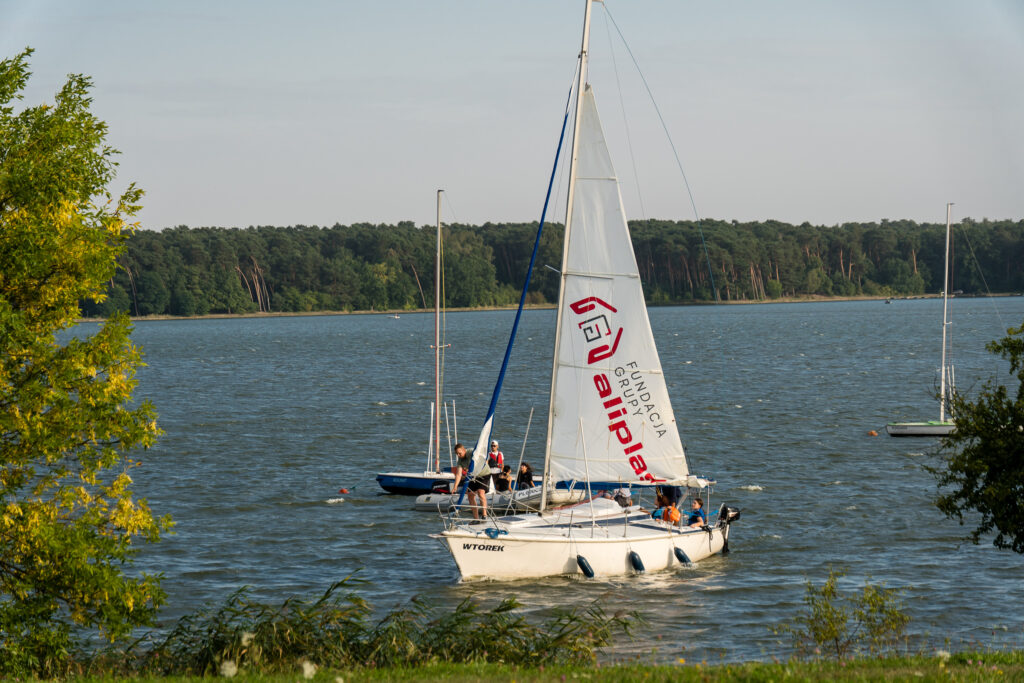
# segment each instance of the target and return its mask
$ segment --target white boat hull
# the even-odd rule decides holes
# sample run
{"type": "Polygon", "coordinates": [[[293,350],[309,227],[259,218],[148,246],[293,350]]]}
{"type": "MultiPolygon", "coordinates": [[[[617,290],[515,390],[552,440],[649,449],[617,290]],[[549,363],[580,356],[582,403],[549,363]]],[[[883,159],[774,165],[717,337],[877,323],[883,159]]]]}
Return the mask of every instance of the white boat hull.
{"type": "MultiPolygon", "coordinates": [[[[540,508],[541,486],[505,493],[488,493],[487,498],[488,510],[498,512],[535,510],[540,508]]],[[[425,494],[417,497],[414,508],[419,511],[432,511],[449,512],[458,504],[459,494],[425,494]]],[[[548,491],[547,506],[556,506],[579,502],[585,497],[586,493],[583,489],[552,489],[548,491]]],[[[469,508],[468,497],[463,500],[463,508],[469,508]]]]}
{"type": "Polygon", "coordinates": [[[471,531],[472,526],[455,528],[438,535],[453,557],[463,580],[482,579],[515,579],[584,574],[578,558],[583,557],[596,576],[612,576],[638,573],[629,553],[636,552],[645,571],[659,571],[686,564],[677,557],[675,549],[679,549],[691,563],[721,552],[727,541],[729,527],[713,528],[709,531],[701,529],[671,529],[666,525],[652,521],[649,526],[663,529],[629,527],[629,531],[624,534],[624,527],[588,529],[584,524],[559,538],[510,533],[492,538],[484,531],[490,524],[479,524],[479,531],[471,531]]]}
{"type": "MultiPolygon", "coordinates": [[[[621,509],[615,502],[597,500],[593,512],[586,503],[542,517],[534,513],[493,519],[478,523],[457,524],[436,535],[451,553],[462,579],[518,579],[580,574],[598,576],[616,576],[648,571],[659,571],[698,561],[723,551],[727,544],[730,525],[722,522],[713,527],[679,528],[653,519],[644,511],[636,507],[621,509]]],[[[722,507],[730,520],[739,518],[738,512],[722,507]]]]}
{"type": "Polygon", "coordinates": [[[945,436],[955,431],[955,425],[951,422],[929,421],[931,422],[895,423],[890,423],[886,425],[886,431],[890,436],[899,437],[921,436],[928,437],[945,436]]]}

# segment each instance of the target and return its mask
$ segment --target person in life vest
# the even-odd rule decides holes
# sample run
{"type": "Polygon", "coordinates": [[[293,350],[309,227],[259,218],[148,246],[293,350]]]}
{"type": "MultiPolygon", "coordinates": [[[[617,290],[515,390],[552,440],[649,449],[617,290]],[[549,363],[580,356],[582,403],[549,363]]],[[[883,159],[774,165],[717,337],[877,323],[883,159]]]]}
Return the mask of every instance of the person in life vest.
{"type": "Polygon", "coordinates": [[[672,525],[678,525],[681,518],[681,513],[675,505],[670,505],[664,509],[663,520],[672,525]]]}
{"type": "Polygon", "coordinates": [[[659,488],[664,498],[666,506],[673,506],[678,508],[682,495],[681,487],[675,486],[664,485],[659,488]]]}
{"type": "Polygon", "coordinates": [[[669,489],[675,487],[669,487],[663,488],[659,487],[656,491],[656,501],[657,507],[652,514],[652,518],[661,520],[669,524],[674,525],[678,524],[681,518],[681,514],[676,506],[672,493],[669,489]]]}
{"type": "Polygon", "coordinates": [[[491,460],[491,459],[495,460],[497,464],[491,466],[500,468],[504,465],[503,454],[499,449],[499,445],[496,440],[492,440],[490,444],[490,450],[488,454],[488,459],[491,460]]]}
{"type": "Polygon", "coordinates": [[[703,502],[701,498],[694,498],[691,504],[691,508],[687,522],[688,526],[692,528],[699,528],[707,525],[707,519],[706,514],[703,508],[703,502]]]}

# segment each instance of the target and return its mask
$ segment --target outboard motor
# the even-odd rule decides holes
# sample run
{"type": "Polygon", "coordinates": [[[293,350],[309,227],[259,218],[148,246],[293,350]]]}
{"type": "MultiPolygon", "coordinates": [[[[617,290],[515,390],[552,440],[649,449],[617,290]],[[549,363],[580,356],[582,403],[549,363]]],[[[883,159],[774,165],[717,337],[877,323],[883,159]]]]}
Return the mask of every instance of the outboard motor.
{"type": "Polygon", "coordinates": [[[724,555],[729,553],[728,533],[731,523],[740,519],[741,514],[740,510],[723,504],[720,508],[719,513],[719,517],[716,527],[723,529],[724,542],[722,550],[722,554],[724,555]]]}
{"type": "Polygon", "coordinates": [[[719,518],[717,524],[718,527],[722,527],[730,525],[731,523],[740,519],[741,515],[741,511],[737,508],[730,507],[723,503],[719,511],[719,518]]]}

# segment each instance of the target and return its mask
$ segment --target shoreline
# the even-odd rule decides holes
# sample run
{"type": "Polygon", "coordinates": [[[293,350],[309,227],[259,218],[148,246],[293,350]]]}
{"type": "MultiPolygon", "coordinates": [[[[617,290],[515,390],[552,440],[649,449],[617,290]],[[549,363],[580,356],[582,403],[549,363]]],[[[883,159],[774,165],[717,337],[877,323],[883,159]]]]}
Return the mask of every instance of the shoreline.
{"type": "MultiPolygon", "coordinates": [[[[432,308],[406,309],[333,311],[279,312],[222,313],[187,316],[178,316],[165,314],[142,316],[130,316],[132,322],[219,319],[228,319],[359,315],[383,315],[391,317],[404,314],[429,314],[434,312],[432,308]]],[[[780,297],[776,299],[722,301],[718,302],[704,301],[676,302],[661,304],[648,304],[648,308],[729,305],[754,305],[788,303],[807,303],[869,301],[885,301],[890,302],[921,299],[941,299],[941,294],[925,294],[899,297],[862,295],[856,296],[826,296],[818,295],[795,297],[780,297]]],[[[444,309],[445,313],[500,311],[509,311],[518,309],[516,304],[507,306],[455,307],[444,309]]],[[[1023,296],[1019,293],[998,293],[985,295],[959,295],[950,298],[999,298],[1023,296]]],[[[550,310],[556,308],[556,304],[526,304],[524,310],[550,310]]],[[[106,318],[90,317],[76,319],[76,323],[102,322],[106,318]]]]}

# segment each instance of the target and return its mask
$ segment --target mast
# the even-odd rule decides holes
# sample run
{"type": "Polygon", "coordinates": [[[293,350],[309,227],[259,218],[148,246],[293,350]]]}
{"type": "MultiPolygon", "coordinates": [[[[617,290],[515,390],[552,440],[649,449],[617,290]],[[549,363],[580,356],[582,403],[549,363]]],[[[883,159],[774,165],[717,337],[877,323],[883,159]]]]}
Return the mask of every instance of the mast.
{"type": "Polygon", "coordinates": [[[583,103],[582,90],[587,81],[587,63],[589,44],[592,0],[585,0],[585,14],[579,59],[580,63],[577,76],[575,108],[565,222],[564,229],[563,250],[554,345],[554,353],[549,402],[548,424],[547,428],[540,508],[541,513],[545,511],[549,476],[552,433],[555,405],[555,398],[558,364],[558,353],[562,331],[562,314],[566,281],[569,243],[578,157],[580,118],[583,103]]]}
{"type": "Polygon", "coordinates": [[[943,295],[944,300],[943,309],[942,343],[940,376],[940,423],[945,421],[946,398],[947,360],[947,330],[951,322],[948,318],[949,278],[950,263],[949,265],[951,236],[951,207],[954,203],[947,203],[944,280],[943,295]]]}
{"type": "Polygon", "coordinates": [[[433,431],[433,436],[435,459],[435,472],[440,472],[439,458],[440,448],[440,409],[441,405],[440,372],[440,311],[441,289],[441,198],[443,190],[437,189],[437,224],[435,266],[434,349],[435,353],[435,403],[433,431]]]}

